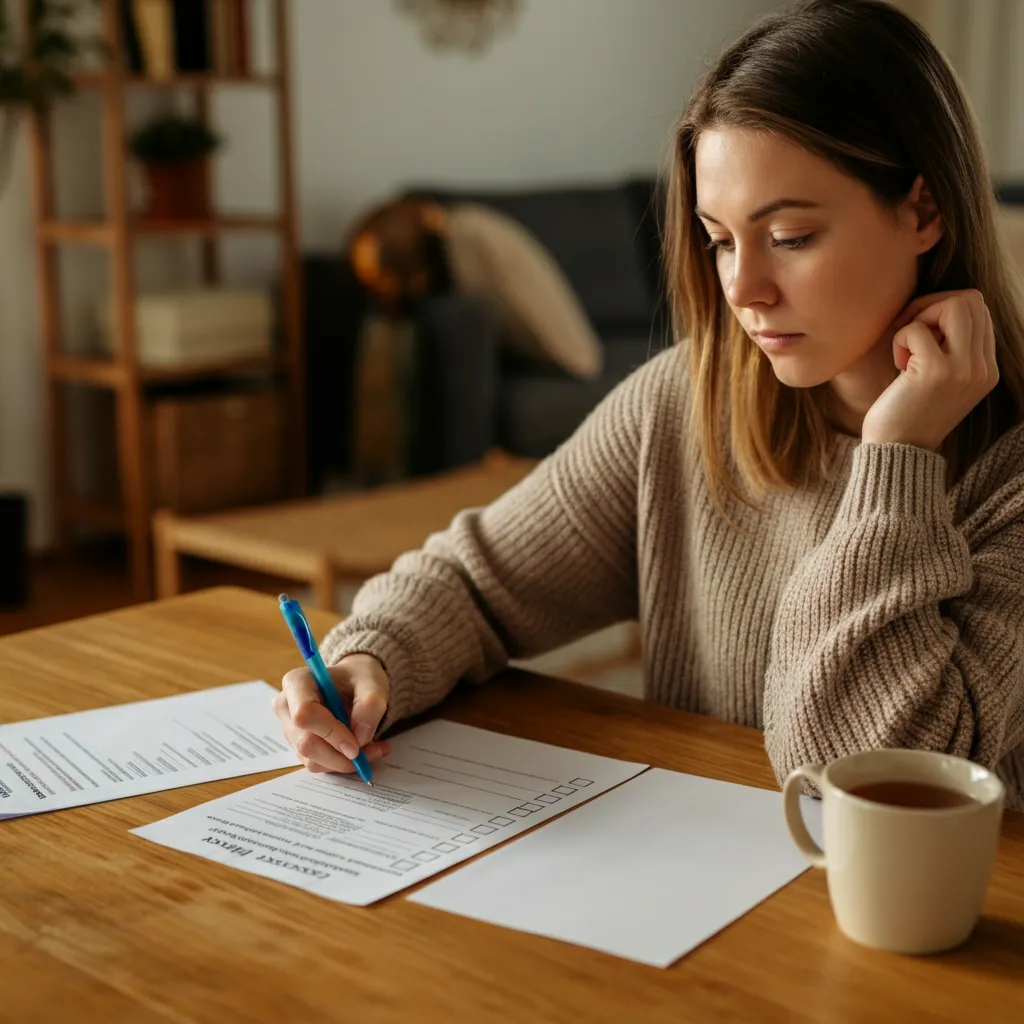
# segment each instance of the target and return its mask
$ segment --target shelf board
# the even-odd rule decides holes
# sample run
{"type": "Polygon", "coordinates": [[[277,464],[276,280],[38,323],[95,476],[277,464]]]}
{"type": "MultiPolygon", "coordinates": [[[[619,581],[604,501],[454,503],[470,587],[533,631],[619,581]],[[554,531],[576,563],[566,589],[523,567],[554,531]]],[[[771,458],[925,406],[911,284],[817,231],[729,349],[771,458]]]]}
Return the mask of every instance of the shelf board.
{"type": "Polygon", "coordinates": [[[212,364],[187,364],[179,366],[159,367],[155,366],[139,367],[139,379],[147,384],[167,383],[220,378],[248,373],[273,372],[284,367],[284,362],[273,357],[251,357],[212,364]]]}
{"type": "Polygon", "coordinates": [[[125,89],[135,90],[169,88],[208,88],[220,86],[278,87],[281,78],[276,74],[231,75],[208,72],[184,72],[167,79],[158,79],[131,73],[120,78],[116,73],[101,71],[79,73],[73,76],[74,86],[83,91],[102,90],[120,83],[125,89]]]}
{"type": "Polygon", "coordinates": [[[53,378],[64,381],[93,384],[98,386],[115,387],[121,378],[120,368],[112,361],[108,359],[73,356],[57,356],[50,360],[49,371],[53,378]]]}
{"type": "MultiPolygon", "coordinates": [[[[285,361],[276,357],[248,357],[217,363],[195,363],[176,366],[138,366],[137,378],[141,384],[156,384],[215,379],[250,373],[274,372],[286,369],[285,361]]],[[[58,380],[114,388],[129,378],[122,366],[110,358],[102,357],[58,356],[51,360],[49,366],[51,376],[58,380]]]]}
{"type": "Polygon", "coordinates": [[[283,228],[283,219],[277,216],[267,215],[248,216],[217,216],[209,219],[187,220],[150,220],[143,218],[137,218],[132,220],[132,230],[139,236],[201,235],[206,236],[233,232],[246,233],[277,232],[283,228]]]}
{"type": "MultiPolygon", "coordinates": [[[[128,229],[134,236],[142,238],[195,236],[207,237],[228,233],[278,233],[284,228],[283,218],[273,215],[251,215],[247,216],[219,216],[203,219],[150,220],[143,217],[131,218],[128,229]]],[[[116,234],[113,222],[100,219],[55,219],[42,222],[39,230],[43,240],[51,244],[65,243],[101,246],[111,244],[116,234]]]]}
{"type": "Polygon", "coordinates": [[[80,219],[54,219],[42,222],[40,229],[41,238],[48,243],[69,243],[89,245],[108,245],[114,236],[112,223],[102,220],[80,219]]]}

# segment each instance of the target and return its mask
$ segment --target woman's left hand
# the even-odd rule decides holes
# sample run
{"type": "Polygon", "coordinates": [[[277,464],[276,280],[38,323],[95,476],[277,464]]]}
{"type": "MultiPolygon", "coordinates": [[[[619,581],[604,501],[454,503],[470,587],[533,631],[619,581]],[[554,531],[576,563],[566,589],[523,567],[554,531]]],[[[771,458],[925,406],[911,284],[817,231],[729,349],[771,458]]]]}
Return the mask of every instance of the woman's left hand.
{"type": "Polygon", "coordinates": [[[965,417],[991,391],[999,380],[992,320],[981,292],[973,290],[940,292],[920,297],[909,303],[895,323],[897,329],[893,341],[893,358],[900,375],[879,397],[866,414],[862,428],[863,443],[900,443],[935,450],[965,417]]]}

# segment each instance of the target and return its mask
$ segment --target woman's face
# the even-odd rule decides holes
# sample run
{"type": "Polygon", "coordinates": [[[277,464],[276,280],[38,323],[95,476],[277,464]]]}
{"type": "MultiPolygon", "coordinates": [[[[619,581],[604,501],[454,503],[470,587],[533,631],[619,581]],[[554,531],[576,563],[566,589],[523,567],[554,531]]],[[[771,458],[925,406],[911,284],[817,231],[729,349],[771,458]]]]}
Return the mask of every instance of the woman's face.
{"type": "Polygon", "coordinates": [[[695,152],[697,211],[707,231],[725,298],[748,336],[765,351],[779,380],[793,387],[811,387],[847,375],[896,376],[891,353],[891,325],[911,297],[916,284],[917,257],[937,240],[942,227],[919,228],[916,206],[921,180],[897,213],[882,206],[863,183],[783,137],[750,129],[722,128],[703,132],[695,152]],[[773,340],[760,332],[792,336],[773,340]]]}

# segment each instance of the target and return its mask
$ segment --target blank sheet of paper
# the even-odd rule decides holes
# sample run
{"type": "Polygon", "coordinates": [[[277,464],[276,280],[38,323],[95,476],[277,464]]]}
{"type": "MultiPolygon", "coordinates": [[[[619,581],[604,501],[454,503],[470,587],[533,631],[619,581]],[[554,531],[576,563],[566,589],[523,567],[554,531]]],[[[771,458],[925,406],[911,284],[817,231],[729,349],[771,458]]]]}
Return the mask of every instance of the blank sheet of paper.
{"type": "Polygon", "coordinates": [[[8,818],[133,796],[297,765],[299,759],[285,741],[270,703],[275,689],[265,682],[255,681],[0,726],[0,818],[8,818]]]}
{"type": "Polygon", "coordinates": [[[133,832],[147,840],[281,881],[347,904],[367,905],[479,853],[642,772],[644,766],[521,739],[439,719],[392,738],[389,758],[375,764],[372,790],[354,776],[296,772],[206,803],[133,832]]]}
{"type": "MultiPolygon", "coordinates": [[[[659,967],[666,967],[802,873],[809,866],[787,835],[779,793],[653,768],[576,811],[409,896],[412,901],[457,914],[585,946],[659,967]]],[[[816,802],[806,799],[804,809],[811,831],[820,838],[820,812],[816,802]]]]}

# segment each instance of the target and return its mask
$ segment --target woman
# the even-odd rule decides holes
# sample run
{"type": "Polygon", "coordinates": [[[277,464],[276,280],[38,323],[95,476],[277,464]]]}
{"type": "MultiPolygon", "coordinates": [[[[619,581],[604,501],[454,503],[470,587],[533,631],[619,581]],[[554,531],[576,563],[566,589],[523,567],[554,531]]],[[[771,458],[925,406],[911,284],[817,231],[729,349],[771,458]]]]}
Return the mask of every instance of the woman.
{"type": "Polygon", "coordinates": [[[324,639],[324,653],[340,688],[353,697],[353,735],[325,712],[307,671],[290,672],[274,704],[286,733],[311,771],[348,771],[357,741],[373,759],[388,752],[378,729],[440,701],[459,678],[481,682],[513,658],[528,657],[620,620],[638,618],[642,626],[647,698],[761,728],[778,779],[803,762],[826,762],[860,748],[895,746],[946,750],[995,768],[1007,784],[1009,804],[1024,808],[1024,395],[1024,316],[1002,239],[977,129],[954,73],[916,23],[879,0],[810,0],[760,22],[721,56],[699,84],[677,128],[665,234],[669,290],[679,343],[640,368],[596,409],[573,437],[513,491],[486,509],[469,511],[360,590],[351,616],[324,639]]]}

